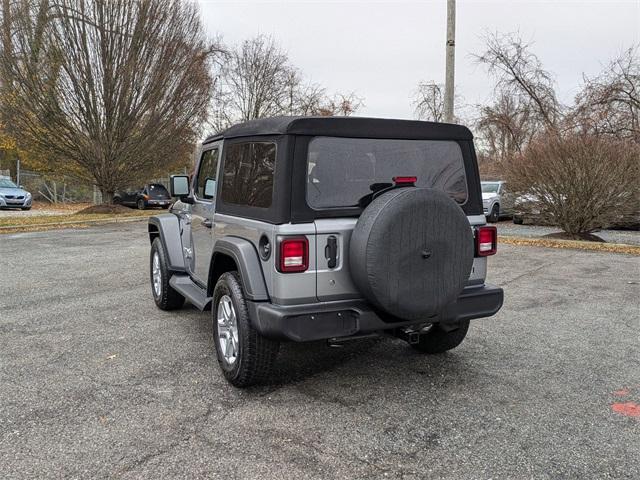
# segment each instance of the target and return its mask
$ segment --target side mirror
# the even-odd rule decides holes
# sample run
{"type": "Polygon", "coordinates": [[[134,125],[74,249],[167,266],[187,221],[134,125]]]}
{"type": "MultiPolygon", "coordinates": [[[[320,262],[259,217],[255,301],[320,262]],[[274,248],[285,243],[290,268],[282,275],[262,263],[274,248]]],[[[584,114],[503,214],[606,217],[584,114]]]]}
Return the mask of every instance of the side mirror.
{"type": "Polygon", "coordinates": [[[170,177],[170,192],[172,197],[180,197],[178,198],[188,197],[190,192],[189,183],[189,177],[184,175],[175,175],[170,177]]]}
{"type": "Polygon", "coordinates": [[[212,199],[215,197],[216,193],[216,181],[213,179],[208,178],[210,179],[206,179],[204,187],[203,198],[206,199],[212,199]]]}

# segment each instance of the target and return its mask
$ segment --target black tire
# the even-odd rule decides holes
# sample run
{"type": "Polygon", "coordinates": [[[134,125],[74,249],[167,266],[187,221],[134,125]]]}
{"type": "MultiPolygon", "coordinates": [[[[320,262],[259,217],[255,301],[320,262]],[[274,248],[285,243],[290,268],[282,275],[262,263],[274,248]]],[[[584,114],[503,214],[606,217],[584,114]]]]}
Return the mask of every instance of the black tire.
{"type": "Polygon", "coordinates": [[[515,216],[513,218],[513,223],[519,225],[520,225],[524,224],[524,220],[523,217],[515,216]]]}
{"type": "Polygon", "coordinates": [[[170,286],[169,281],[172,275],[168,268],[168,262],[164,247],[160,238],[156,238],[152,244],[150,258],[150,277],[152,294],[157,307],[163,310],[172,310],[181,308],[184,304],[185,298],[170,286]],[[159,291],[156,291],[154,280],[154,258],[157,253],[158,258],[160,276],[159,287],[159,291]]]}
{"type": "Polygon", "coordinates": [[[116,195],[113,199],[113,204],[116,205],[121,205],[122,203],[122,201],[121,197],[117,196],[116,195]]]}
{"type": "Polygon", "coordinates": [[[498,204],[494,204],[490,213],[488,217],[487,218],[488,222],[492,223],[496,223],[499,221],[500,215],[500,208],[498,204]]]}
{"type": "Polygon", "coordinates": [[[140,210],[145,210],[146,207],[144,199],[139,199],[137,202],[137,208],[140,210]]]}
{"type": "Polygon", "coordinates": [[[21,207],[22,212],[23,211],[26,211],[31,210],[32,207],[30,206],[28,207],[21,207]]]}
{"type": "Polygon", "coordinates": [[[383,194],[370,203],[359,218],[351,236],[349,251],[349,259],[352,279],[361,294],[373,305],[395,317],[408,320],[421,320],[440,312],[447,305],[456,300],[466,284],[472,267],[474,254],[472,232],[467,218],[458,204],[443,192],[431,189],[409,187],[392,190],[383,194]]]}
{"type": "Polygon", "coordinates": [[[257,384],[267,379],[271,374],[279,349],[279,342],[263,337],[252,327],[239,275],[235,270],[221,275],[214,289],[212,308],[212,321],[215,344],[218,362],[227,381],[237,387],[242,388],[257,384]],[[218,325],[218,310],[220,302],[225,296],[230,297],[234,310],[238,338],[237,345],[237,354],[234,361],[230,363],[225,357],[222,351],[218,325]]]}
{"type": "Polygon", "coordinates": [[[426,333],[421,334],[418,344],[412,344],[412,347],[419,352],[427,354],[440,354],[452,349],[460,345],[466,336],[469,328],[469,320],[460,323],[460,327],[455,330],[445,331],[436,324],[431,327],[426,333]]]}

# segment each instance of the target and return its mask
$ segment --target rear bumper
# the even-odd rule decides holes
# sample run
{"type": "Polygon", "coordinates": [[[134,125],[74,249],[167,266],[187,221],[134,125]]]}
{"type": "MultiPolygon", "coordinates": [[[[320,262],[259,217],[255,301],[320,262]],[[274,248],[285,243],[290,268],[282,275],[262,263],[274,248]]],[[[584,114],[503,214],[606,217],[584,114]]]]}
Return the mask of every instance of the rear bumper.
{"type": "Polygon", "coordinates": [[[365,301],[357,300],[318,303],[314,304],[287,306],[274,305],[268,302],[248,302],[249,312],[254,326],[261,334],[270,338],[300,342],[342,337],[377,332],[420,323],[429,323],[454,324],[461,321],[492,316],[500,309],[503,303],[503,288],[486,285],[475,287],[467,287],[455,303],[448,305],[442,313],[426,319],[422,322],[410,321],[395,321],[389,318],[385,319],[365,301]]]}
{"type": "Polygon", "coordinates": [[[155,199],[147,199],[149,200],[145,200],[145,205],[148,206],[168,206],[173,202],[169,199],[159,199],[161,200],[155,199]]]}

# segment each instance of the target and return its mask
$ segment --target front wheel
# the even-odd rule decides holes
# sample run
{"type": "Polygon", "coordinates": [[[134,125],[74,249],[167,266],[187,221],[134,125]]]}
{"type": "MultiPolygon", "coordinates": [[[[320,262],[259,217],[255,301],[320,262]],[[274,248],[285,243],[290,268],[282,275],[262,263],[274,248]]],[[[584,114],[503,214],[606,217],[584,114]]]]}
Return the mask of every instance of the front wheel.
{"type": "Polygon", "coordinates": [[[137,208],[140,210],[144,210],[145,208],[145,203],[143,199],[139,199],[137,202],[137,208]]]}
{"type": "Polygon", "coordinates": [[[487,218],[488,222],[493,223],[497,223],[499,220],[500,214],[499,210],[499,206],[498,204],[494,204],[490,213],[488,217],[487,218]]]}
{"type": "Polygon", "coordinates": [[[460,345],[466,336],[469,326],[469,320],[460,323],[458,328],[450,331],[446,331],[436,324],[432,325],[425,333],[421,333],[417,344],[411,344],[413,348],[422,353],[429,354],[440,354],[452,349],[460,345]]]}
{"type": "Polygon", "coordinates": [[[21,207],[22,212],[23,211],[27,211],[31,209],[31,206],[27,207],[21,207]]]}
{"type": "Polygon", "coordinates": [[[185,300],[181,294],[172,288],[169,282],[172,275],[168,267],[168,262],[164,247],[160,238],[156,238],[152,244],[150,258],[150,275],[152,292],[155,303],[161,310],[174,310],[182,307],[185,300]]]}
{"type": "Polygon", "coordinates": [[[214,290],[212,311],[214,335],[218,362],[225,377],[232,385],[242,388],[253,385],[268,378],[275,362],[279,348],[279,342],[268,339],[261,335],[252,327],[239,275],[236,271],[223,273],[218,281],[214,290]]]}

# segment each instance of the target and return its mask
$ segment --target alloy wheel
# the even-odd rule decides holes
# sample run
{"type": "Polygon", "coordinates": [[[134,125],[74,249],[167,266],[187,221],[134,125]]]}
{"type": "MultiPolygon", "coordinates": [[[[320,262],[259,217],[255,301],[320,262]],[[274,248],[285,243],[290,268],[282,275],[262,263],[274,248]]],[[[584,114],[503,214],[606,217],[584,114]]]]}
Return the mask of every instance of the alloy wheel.
{"type": "Polygon", "coordinates": [[[224,358],[227,364],[231,365],[235,363],[239,353],[239,347],[238,326],[236,313],[231,298],[227,295],[223,295],[218,302],[216,317],[217,317],[218,340],[220,352],[224,358]]]}
{"type": "Polygon", "coordinates": [[[160,265],[159,255],[157,251],[153,254],[152,265],[152,276],[153,288],[156,298],[160,298],[162,291],[162,275],[160,265]]]}

